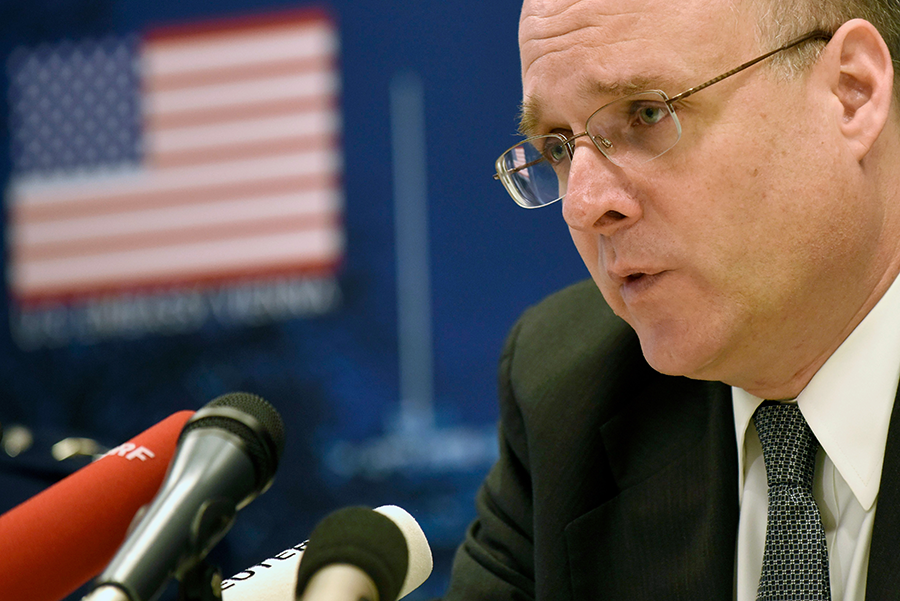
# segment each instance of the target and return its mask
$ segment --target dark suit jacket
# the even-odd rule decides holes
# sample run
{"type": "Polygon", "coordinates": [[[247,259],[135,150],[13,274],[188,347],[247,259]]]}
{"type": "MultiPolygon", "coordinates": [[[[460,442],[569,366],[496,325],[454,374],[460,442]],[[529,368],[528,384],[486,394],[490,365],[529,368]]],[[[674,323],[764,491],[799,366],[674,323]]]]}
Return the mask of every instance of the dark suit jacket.
{"type": "MultiPolygon", "coordinates": [[[[458,551],[446,601],[567,600],[727,601],[733,599],[738,503],[737,456],[730,388],[722,384],[663,376],[646,365],[635,333],[612,313],[591,281],[567,288],[527,311],[512,330],[500,362],[500,455],[476,497],[478,516],[458,551]]],[[[867,597],[868,601],[900,599],[900,519],[900,418],[895,414],[891,422],[870,558],[867,597]]]]}

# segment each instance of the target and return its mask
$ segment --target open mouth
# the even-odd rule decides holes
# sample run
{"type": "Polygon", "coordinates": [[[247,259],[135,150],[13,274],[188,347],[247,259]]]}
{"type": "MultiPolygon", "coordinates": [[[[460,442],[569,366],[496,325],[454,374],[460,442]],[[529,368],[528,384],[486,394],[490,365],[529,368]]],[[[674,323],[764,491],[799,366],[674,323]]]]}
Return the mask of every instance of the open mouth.
{"type": "Polygon", "coordinates": [[[622,278],[622,285],[621,289],[626,299],[636,300],[637,295],[641,295],[653,288],[662,276],[664,272],[655,273],[639,272],[635,272],[622,278]]]}

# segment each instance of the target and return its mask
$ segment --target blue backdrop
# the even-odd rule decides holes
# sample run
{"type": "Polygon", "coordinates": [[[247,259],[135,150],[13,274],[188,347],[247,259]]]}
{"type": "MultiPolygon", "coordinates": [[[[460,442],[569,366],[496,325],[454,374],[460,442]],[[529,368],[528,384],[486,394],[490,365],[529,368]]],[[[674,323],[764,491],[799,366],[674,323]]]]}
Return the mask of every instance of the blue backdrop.
{"type": "MultiPolygon", "coordinates": [[[[10,319],[0,320],[0,425],[23,425],[33,433],[34,444],[15,459],[0,451],[0,510],[7,510],[85,462],[53,462],[46,449],[65,436],[86,436],[112,447],[180,409],[196,409],[222,393],[243,389],[267,398],[285,417],[288,441],[274,487],[244,510],[216,554],[227,576],[304,539],[316,522],[332,510],[351,504],[397,504],[414,513],[431,541],[436,561],[435,574],[410,600],[439,595],[446,585],[452,554],[473,514],[472,495],[495,455],[496,363],[506,332],[523,309],[558,288],[586,276],[556,206],[540,211],[519,210],[492,177],[493,160],[514,141],[520,88],[516,38],[519,0],[396,3],[385,0],[335,0],[314,4],[330,12],[338,25],[346,251],[338,275],[341,304],[323,316],[268,320],[250,326],[207,322],[194,331],[171,334],[153,333],[21,348],[10,332],[10,319]],[[413,172],[428,178],[419,182],[420,208],[427,206],[424,229],[395,221],[399,182],[410,170],[398,169],[398,147],[409,149],[413,172]],[[412,321],[410,372],[401,377],[398,307],[406,294],[426,299],[424,318],[412,321]],[[424,107],[424,131],[391,115],[391,99],[424,107]],[[398,292],[398,267],[410,259],[411,292],[398,292]],[[413,236],[399,244],[397,227],[413,236]],[[392,129],[403,138],[392,146],[392,129]]],[[[4,0],[0,6],[0,56],[5,60],[15,48],[89,37],[130,34],[165,25],[306,6],[267,0],[4,0]]],[[[7,181],[11,167],[8,119],[0,119],[0,178],[7,181]]],[[[8,80],[4,79],[0,110],[6,116],[8,80]]],[[[15,309],[6,294],[0,315],[15,309]]]]}

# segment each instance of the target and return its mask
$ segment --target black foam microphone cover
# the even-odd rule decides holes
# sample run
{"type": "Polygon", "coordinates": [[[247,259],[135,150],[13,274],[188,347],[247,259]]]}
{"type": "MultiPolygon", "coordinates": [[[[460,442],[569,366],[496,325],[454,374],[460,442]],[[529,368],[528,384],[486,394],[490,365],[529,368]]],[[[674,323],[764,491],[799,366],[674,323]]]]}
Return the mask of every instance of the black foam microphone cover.
{"type": "Polygon", "coordinates": [[[297,587],[298,597],[302,594],[311,578],[321,569],[332,564],[352,564],[368,574],[377,587],[380,601],[394,601],[399,596],[408,568],[408,548],[402,532],[391,519],[371,509],[364,507],[348,507],[334,512],[322,520],[312,532],[299,568],[297,587]]]}

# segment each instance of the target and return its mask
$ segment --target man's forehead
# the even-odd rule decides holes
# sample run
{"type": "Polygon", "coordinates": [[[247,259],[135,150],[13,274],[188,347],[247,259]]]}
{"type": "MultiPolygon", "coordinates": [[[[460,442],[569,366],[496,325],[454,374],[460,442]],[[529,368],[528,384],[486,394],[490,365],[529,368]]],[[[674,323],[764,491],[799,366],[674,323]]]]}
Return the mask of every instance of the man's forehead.
{"type": "Polygon", "coordinates": [[[755,31],[755,19],[749,18],[750,13],[737,7],[738,3],[748,9],[744,0],[601,0],[524,0],[519,25],[519,43],[524,74],[532,62],[548,54],[559,52],[578,45],[607,47],[639,40],[666,48],[680,45],[693,46],[703,42],[724,42],[733,38],[736,31],[755,31]]]}
{"type": "Polygon", "coordinates": [[[665,30],[666,22],[652,21],[655,17],[665,14],[675,14],[684,12],[693,5],[701,12],[709,13],[722,9],[729,11],[736,17],[742,14],[746,15],[749,9],[758,14],[760,7],[767,0],[683,0],[676,2],[669,0],[524,0],[520,16],[520,26],[532,19],[551,19],[565,21],[581,20],[585,18],[630,15],[650,19],[650,24],[665,30]]]}
{"type": "Polygon", "coordinates": [[[731,0],[539,0],[524,0],[519,36],[524,93],[520,129],[525,134],[543,133],[545,110],[561,94],[579,97],[594,103],[649,89],[662,89],[673,95],[684,90],[674,88],[684,85],[694,85],[705,78],[715,76],[717,68],[734,66],[727,61],[735,54],[752,54],[754,47],[741,48],[735,40],[739,31],[745,34],[742,38],[755,41],[755,30],[747,26],[748,19],[740,19],[731,0]]]}

